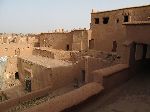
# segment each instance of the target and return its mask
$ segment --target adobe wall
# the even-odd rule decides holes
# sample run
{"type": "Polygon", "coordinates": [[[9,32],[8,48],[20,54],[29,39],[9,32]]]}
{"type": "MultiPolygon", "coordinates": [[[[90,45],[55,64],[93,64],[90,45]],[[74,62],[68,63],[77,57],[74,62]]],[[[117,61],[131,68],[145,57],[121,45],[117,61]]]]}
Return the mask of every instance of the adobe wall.
{"type": "Polygon", "coordinates": [[[46,48],[41,49],[43,48],[34,48],[33,53],[31,54],[40,56],[45,57],[46,57],[54,59],[57,59],[71,61],[78,61],[76,60],[80,59],[81,53],[77,51],[68,51],[58,50],[46,48]]]}
{"type": "Polygon", "coordinates": [[[20,78],[20,80],[22,83],[23,84],[24,84],[25,76],[26,76],[25,71],[25,70],[31,73],[31,79],[32,91],[38,90],[48,86],[52,86],[51,75],[52,72],[50,68],[43,67],[43,66],[32,63],[27,61],[20,58],[18,58],[18,70],[20,78]]]}
{"type": "Polygon", "coordinates": [[[75,80],[76,78],[79,82],[81,79],[81,73],[80,66],[77,65],[79,64],[73,64],[75,65],[64,67],[60,67],[52,68],[52,79],[53,89],[55,89],[63,87],[69,84],[73,86],[74,86],[75,80]]]}
{"type": "Polygon", "coordinates": [[[54,58],[57,59],[69,61],[75,62],[81,59],[81,52],[77,51],[55,51],[54,54],[54,58]]]}
{"type": "Polygon", "coordinates": [[[130,56],[131,48],[130,50],[131,45],[123,45],[122,49],[122,53],[120,53],[121,55],[121,63],[128,64],[129,64],[130,56]]]}
{"type": "Polygon", "coordinates": [[[86,76],[85,80],[86,78],[86,82],[90,82],[93,81],[93,77],[92,72],[97,69],[101,69],[115,64],[118,62],[114,61],[110,61],[105,59],[90,57],[85,57],[85,64],[86,76]]]}
{"type": "Polygon", "coordinates": [[[8,56],[12,57],[10,56],[21,55],[31,55],[32,53],[32,46],[25,44],[21,45],[23,44],[17,44],[11,43],[13,44],[1,44],[0,47],[0,56],[8,56]]]}
{"type": "Polygon", "coordinates": [[[124,25],[122,25],[124,22],[124,15],[129,15],[129,22],[138,21],[148,21],[148,17],[150,14],[150,6],[144,6],[146,7],[132,8],[122,9],[118,10],[110,11],[103,12],[91,13],[91,23],[92,37],[94,40],[94,49],[97,50],[106,51],[110,52],[112,49],[112,45],[113,41],[117,41],[118,45],[117,50],[118,53],[121,53],[122,51],[122,43],[127,39],[126,36],[126,29],[124,25]],[[108,24],[103,24],[103,17],[109,17],[109,21],[108,24]],[[95,18],[99,18],[99,24],[95,24],[95,18]]]}
{"type": "Polygon", "coordinates": [[[77,30],[73,30],[70,32],[63,32],[47,33],[41,33],[39,36],[40,47],[50,47],[54,49],[70,50],[80,51],[83,50],[87,50],[88,48],[88,38],[90,38],[90,34],[88,30],[84,29],[81,29],[77,30]],[[67,46],[68,45],[69,45],[69,49],[68,49],[67,46]]]}
{"type": "MultiPolygon", "coordinates": [[[[149,40],[150,36],[150,33],[149,35],[150,31],[150,23],[148,24],[144,24],[140,23],[142,24],[138,23],[140,24],[136,23],[138,24],[134,24],[124,25],[126,26],[126,30],[127,34],[126,35],[128,40],[132,40],[138,43],[141,43],[150,44],[150,38],[149,40]]],[[[149,10],[150,12],[150,9],[149,10]]]]}
{"type": "Polygon", "coordinates": [[[18,70],[17,67],[17,57],[8,57],[7,61],[6,72],[7,73],[14,75],[18,70]]]}
{"type": "Polygon", "coordinates": [[[49,50],[44,50],[36,48],[34,48],[32,54],[35,55],[49,58],[53,58],[54,60],[54,52],[48,51],[49,50]]]}
{"type": "Polygon", "coordinates": [[[104,86],[104,90],[107,91],[114,88],[114,87],[118,86],[129,79],[132,75],[133,75],[135,74],[131,73],[130,69],[127,64],[117,64],[115,65],[101,69],[96,70],[92,72],[92,74],[94,78],[94,82],[100,83],[104,86]]]}
{"type": "Polygon", "coordinates": [[[69,45],[69,50],[73,49],[72,48],[71,45],[72,47],[72,37],[71,33],[43,33],[39,35],[40,48],[41,47],[50,47],[56,49],[68,50],[67,49],[67,45],[69,45]]]}
{"type": "Polygon", "coordinates": [[[20,77],[20,81],[24,84],[25,77],[26,75],[26,71],[30,72],[31,74],[32,87],[32,91],[38,90],[48,86],[51,86],[53,90],[59,88],[63,87],[69,84],[71,84],[73,86],[75,78],[76,79],[80,81],[81,79],[81,71],[80,66],[77,65],[79,64],[75,64],[70,66],[63,66],[52,68],[47,68],[43,66],[24,60],[20,58],[18,58],[18,70],[20,77]]]}
{"type": "Polygon", "coordinates": [[[73,37],[72,50],[80,51],[83,50],[87,50],[88,48],[88,31],[86,30],[74,30],[73,32],[72,30],[73,37]]]}
{"type": "Polygon", "coordinates": [[[33,45],[39,41],[37,36],[33,37],[27,37],[27,39],[26,39],[28,44],[29,44],[33,45]]]}

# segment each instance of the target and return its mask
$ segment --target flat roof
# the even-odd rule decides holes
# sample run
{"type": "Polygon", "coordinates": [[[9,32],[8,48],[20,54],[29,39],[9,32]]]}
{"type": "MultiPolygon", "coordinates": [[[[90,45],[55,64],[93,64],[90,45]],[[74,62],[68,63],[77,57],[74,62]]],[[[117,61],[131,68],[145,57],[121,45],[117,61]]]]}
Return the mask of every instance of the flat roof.
{"type": "Polygon", "coordinates": [[[122,10],[131,9],[139,8],[150,7],[150,3],[149,5],[140,6],[130,7],[123,8],[110,10],[106,11],[102,11],[92,12],[91,14],[104,13],[109,12],[122,10]]]}
{"type": "Polygon", "coordinates": [[[48,58],[39,56],[31,55],[29,56],[25,55],[27,56],[22,56],[18,57],[26,61],[39,65],[43,66],[47,68],[52,68],[59,67],[63,66],[61,67],[65,66],[69,66],[73,64],[70,62],[60,60],[56,59],[48,58]]]}
{"type": "Polygon", "coordinates": [[[124,22],[123,25],[150,25],[150,21],[134,21],[132,22],[124,22]]]}
{"type": "Polygon", "coordinates": [[[60,50],[46,47],[34,47],[33,49],[45,51],[48,51],[56,53],[58,52],[62,53],[63,52],[67,53],[74,52],[80,52],[78,51],[69,51],[61,50],[60,48],[60,50]]]}

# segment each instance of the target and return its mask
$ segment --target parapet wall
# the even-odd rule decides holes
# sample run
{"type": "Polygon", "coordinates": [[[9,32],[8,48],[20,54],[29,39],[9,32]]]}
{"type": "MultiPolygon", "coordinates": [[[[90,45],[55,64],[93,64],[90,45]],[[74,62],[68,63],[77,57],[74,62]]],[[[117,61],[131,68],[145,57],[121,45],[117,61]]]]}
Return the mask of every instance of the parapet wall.
{"type": "Polygon", "coordinates": [[[47,112],[58,112],[62,111],[67,108],[69,108],[80,103],[84,101],[90,97],[97,94],[103,90],[103,88],[100,84],[93,82],[94,83],[90,83],[83,86],[77,89],[75,89],[75,90],[60,96],[58,96],[54,98],[49,101],[37,106],[30,109],[23,111],[26,112],[42,112],[40,111],[47,112]]]}
{"type": "Polygon", "coordinates": [[[81,53],[77,51],[66,51],[53,49],[47,48],[36,48],[34,49],[32,54],[35,55],[36,55],[49,58],[62,60],[69,61],[73,61],[74,62],[80,59],[81,57],[81,53]]]}
{"type": "Polygon", "coordinates": [[[103,84],[103,85],[105,89],[105,91],[110,90],[108,89],[112,89],[117,86],[118,86],[127,80],[133,75],[130,70],[128,66],[129,65],[123,64],[119,64],[115,65],[101,69],[96,70],[92,72],[92,74],[94,78],[94,80],[95,82],[103,84]]]}
{"type": "Polygon", "coordinates": [[[7,112],[7,110],[14,106],[19,104],[20,103],[25,102],[23,101],[27,101],[31,99],[44,96],[49,94],[49,93],[51,89],[51,87],[46,87],[46,88],[30,93],[29,93],[23,96],[17,98],[11,99],[5,101],[0,103],[0,111],[3,112],[7,112]]]}
{"type": "Polygon", "coordinates": [[[90,82],[93,81],[93,77],[92,73],[93,71],[98,69],[102,69],[106,67],[108,67],[114,65],[118,63],[117,59],[115,60],[111,57],[107,58],[109,59],[104,58],[106,59],[101,58],[97,58],[88,56],[89,57],[85,57],[85,63],[86,77],[86,82],[90,82]]]}

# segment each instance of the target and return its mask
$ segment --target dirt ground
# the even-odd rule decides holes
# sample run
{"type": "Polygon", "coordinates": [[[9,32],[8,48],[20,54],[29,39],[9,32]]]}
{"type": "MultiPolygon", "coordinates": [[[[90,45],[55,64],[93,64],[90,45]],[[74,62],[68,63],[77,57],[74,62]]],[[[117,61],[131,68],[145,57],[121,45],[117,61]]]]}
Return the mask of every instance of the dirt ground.
{"type": "Polygon", "coordinates": [[[97,97],[96,99],[92,100],[92,102],[82,105],[83,106],[79,108],[71,111],[72,112],[150,112],[150,69],[149,71],[145,71],[136,75],[135,77],[131,79],[127,82],[124,84],[113,90],[109,93],[105,95],[102,97],[97,97]]]}

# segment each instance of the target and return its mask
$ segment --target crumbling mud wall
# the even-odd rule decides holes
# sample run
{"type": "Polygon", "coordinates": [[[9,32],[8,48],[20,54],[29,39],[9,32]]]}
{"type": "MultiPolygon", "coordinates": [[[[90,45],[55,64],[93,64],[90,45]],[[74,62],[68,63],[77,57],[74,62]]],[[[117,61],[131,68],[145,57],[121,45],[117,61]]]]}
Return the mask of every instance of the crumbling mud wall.
{"type": "Polygon", "coordinates": [[[41,48],[34,48],[34,49],[32,54],[35,55],[49,58],[62,60],[71,61],[75,62],[76,61],[80,59],[81,57],[81,52],[77,51],[69,51],[59,50],[47,48],[43,48],[39,47],[41,48]]]}
{"type": "Polygon", "coordinates": [[[71,33],[42,33],[39,37],[40,47],[50,47],[56,49],[67,50],[71,50],[72,49],[71,45],[72,47],[71,43],[72,45],[72,37],[71,33]],[[68,45],[68,49],[67,47],[68,45]]]}
{"type": "Polygon", "coordinates": [[[33,52],[31,53],[34,55],[45,57],[49,58],[53,58],[54,60],[54,52],[53,52],[49,50],[48,50],[44,49],[46,50],[39,48],[34,48],[33,52]]]}
{"type": "Polygon", "coordinates": [[[54,98],[49,101],[37,106],[30,109],[23,111],[26,112],[41,112],[39,111],[48,112],[59,112],[78,104],[84,101],[90,97],[99,93],[103,90],[103,87],[98,83],[92,82],[94,83],[90,83],[83,86],[77,89],[75,89],[75,90],[60,96],[58,96],[54,98]]]}

